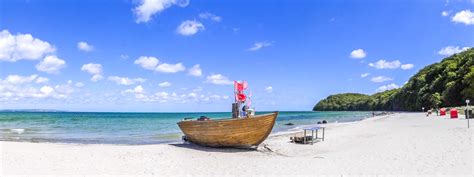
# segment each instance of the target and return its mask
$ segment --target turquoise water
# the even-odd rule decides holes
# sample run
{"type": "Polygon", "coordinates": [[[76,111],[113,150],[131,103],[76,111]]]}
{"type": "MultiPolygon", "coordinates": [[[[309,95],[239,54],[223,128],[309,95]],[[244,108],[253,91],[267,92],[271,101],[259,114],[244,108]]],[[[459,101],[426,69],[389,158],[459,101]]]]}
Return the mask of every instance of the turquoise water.
{"type": "MultiPolygon", "coordinates": [[[[60,112],[59,112],[0,112],[0,140],[5,141],[53,142],[68,143],[99,144],[152,144],[179,141],[182,135],[180,130],[176,123],[184,118],[193,117],[206,116],[215,119],[230,117],[232,113],[121,113],[60,112]]],[[[356,121],[371,116],[371,112],[280,112],[272,133],[290,130],[303,125],[315,124],[319,121],[326,120],[330,123],[333,122],[341,122],[356,121]],[[283,125],[290,122],[294,124],[293,126],[283,125]]]]}

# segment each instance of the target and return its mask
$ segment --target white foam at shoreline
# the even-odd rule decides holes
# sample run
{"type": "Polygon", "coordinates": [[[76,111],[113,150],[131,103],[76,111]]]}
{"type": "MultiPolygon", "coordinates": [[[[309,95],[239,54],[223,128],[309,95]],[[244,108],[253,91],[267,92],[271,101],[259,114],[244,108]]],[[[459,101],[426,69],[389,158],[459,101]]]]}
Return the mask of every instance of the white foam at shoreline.
{"type": "Polygon", "coordinates": [[[22,129],[19,128],[15,129],[10,129],[10,130],[12,133],[21,134],[25,132],[25,129],[22,129]]]}

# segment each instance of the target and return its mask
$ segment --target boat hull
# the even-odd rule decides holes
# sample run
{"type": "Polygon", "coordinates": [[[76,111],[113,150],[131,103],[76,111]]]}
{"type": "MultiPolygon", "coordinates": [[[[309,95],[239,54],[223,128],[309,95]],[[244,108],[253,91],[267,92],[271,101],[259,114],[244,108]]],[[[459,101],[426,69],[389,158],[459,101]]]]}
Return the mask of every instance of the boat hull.
{"type": "Polygon", "coordinates": [[[278,112],[254,116],[250,118],[245,118],[225,119],[201,121],[184,121],[178,122],[178,125],[185,135],[187,140],[193,143],[204,146],[215,147],[229,147],[246,148],[259,145],[261,143],[268,137],[275,123],[278,112]]]}

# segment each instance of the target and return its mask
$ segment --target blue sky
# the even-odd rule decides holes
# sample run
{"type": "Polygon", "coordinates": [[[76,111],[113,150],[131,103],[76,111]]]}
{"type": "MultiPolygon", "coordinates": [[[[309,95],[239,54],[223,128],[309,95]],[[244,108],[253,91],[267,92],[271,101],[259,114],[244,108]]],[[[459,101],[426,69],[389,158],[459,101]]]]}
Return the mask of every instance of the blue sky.
{"type": "Polygon", "coordinates": [[[311,110],[315,103],[331,94],[349,92],[371,94],[384,90],[400,87],[421,68],[474,45],[474,1],[470,0],[362,1],[238,1],[136,0],[104,1],[15,0],[0,2],[0,108],[11,109],[39,108],[78,111],[144,111],[161,112],[184,111],[230,111],[230,104],[233,100],[232,80],[248,80],[252,96],[252,104],[257,110],[311,110]]]}

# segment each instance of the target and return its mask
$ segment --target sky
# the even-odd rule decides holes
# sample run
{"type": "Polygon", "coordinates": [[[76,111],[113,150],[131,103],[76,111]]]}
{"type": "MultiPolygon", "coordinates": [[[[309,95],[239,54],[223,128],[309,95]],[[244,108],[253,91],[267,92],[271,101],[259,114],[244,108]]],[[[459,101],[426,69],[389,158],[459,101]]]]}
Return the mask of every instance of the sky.
{"type": "Polygon", "coordinates": [[[234,98],[233,81],[247,81],[249,85],[247,92],[251,100],[251,105],[258,111],[309,111],[320,100],[332,94],[349,92],[371,94],[400,87],[414,74],[425,66],[439,61],[448,56],[474,46],[474,0],[390,0],[386,1],[366,0],[292,0],[232,1],[212,0],[206,1],[184,0],[72,0],[68,1],[52,0],[9,0],[0,2],[0,109],[52,109],[74,111],[148,112],[187,112],[230,111],[234,98]]]}

